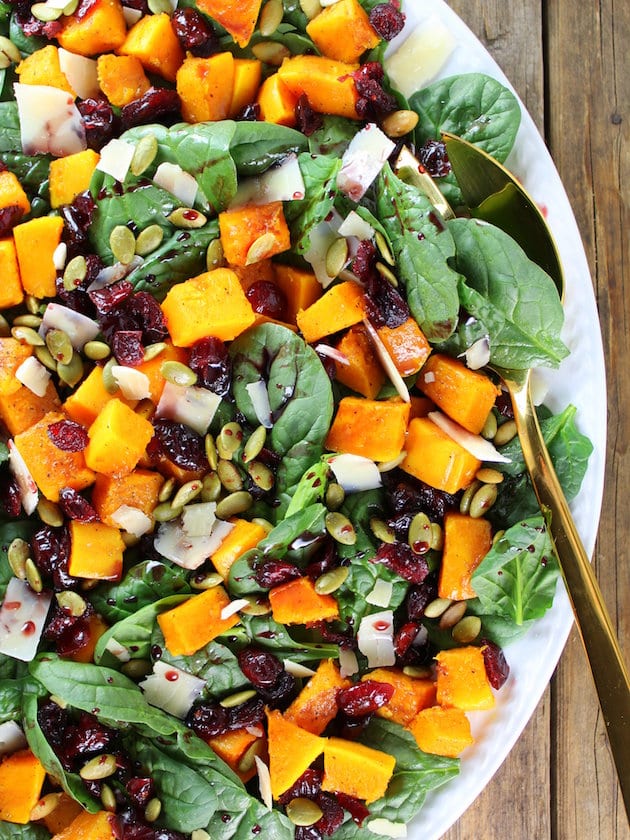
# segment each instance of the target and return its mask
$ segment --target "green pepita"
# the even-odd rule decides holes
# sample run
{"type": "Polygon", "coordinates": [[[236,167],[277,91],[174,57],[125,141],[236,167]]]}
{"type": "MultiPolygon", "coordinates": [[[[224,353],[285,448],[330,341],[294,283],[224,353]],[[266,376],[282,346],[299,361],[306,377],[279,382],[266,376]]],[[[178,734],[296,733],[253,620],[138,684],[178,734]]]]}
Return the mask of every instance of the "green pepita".
{"type": "Polygon", "coordinates": [[[242,460],[245,464],[255,459],[264,447],[266,440],[266,436],[267,432],[265,427],[261,425],[255,429],[246,442],[244,447],[242,460]]]}
{"type": "Polygon", "coordinates": [[[221,482],[216,472],[213,471],[206,474],[203,478],[202,483],[201,500],[204,502],[214,502],[218,500],[221,494],[222,488],[221,482]]]}
{"type": "Polygon", "coordinates": [[[117,761],[115,756],[111,754],[102,754],[90,760],[79,770],[79,774],[82,779],[89,781],[95,781],[110,777],[117,771],[117,761]]]}
{"type": "Polygon", "coordinates": [[[37,593],[41,593],[43,590],[43,581],[40,573],[32,558],[28,557],[25,561],[24,567],[25,577],[32,590],[37,593]]]}
{"type": "Polygon", "coordinates": [[[436,522],[431,522],[430,546],[431,550],[440,551],[443,549],[443,544],[444,540],[442,527],[436,522]]]}
{"type": "Polygon", "coordinates": [[[218,455],[216,445],[214,439],[210,433],[205,435],[204,441],[205,453],[209,465],[212,470],[216,470],[218,462],[218,455]]]}
{"type": "Polygon", "coordinates": [[[57,363],[46,346],[42,346],[34,347],[34,354],[38,361],[51,372],[56,372],[57,368],[57,363]]]}
{"type": "Polygon", "coordinates": [[[153,224],[141,231],[136,238],[135,253],[142,257],[146,256],[156,250],[162,242],[164,234],[163,230],[158,224],[153,224]]]}
{"type": "Polygon", "coordinates": [[[32,5],[30,10],[32,15],[39,20],[43,22],[49,22],[54,21],[61,17],[63,11],[61,8],[57,8],[50,6],[45,2],[40,2],[32,5]]]}
{"type": "Polygon", "coordinates": [[[376,538],[378,540],[385,543],[392,544],[397,540],[393,530],[389,527],[385,521],[377,517],[372,517],[369,522],[371,531],[376,538]]]}
{"type": "Polygon", "coordinates": [[[163,361],[160,370],[161,374],[169,383],[185,387],[193,386],[197,381],[197,374],[190,368],[181,362],[174,360],[163,361]]]}
{"type": "Polygon", "coordinates": [[[347,263],[349,253],[347,240],[343,237],[338,237],[331,244],[327,251],[325,261],[325,269],[329,277],[337,277],[347,263]]]}
{"type": "Polygon", "coordinates": [[[276,240],[274,234],[268,231],[260,236],[252,243],[247,252],[245,265],[248,266],[259,262],[269,256],[275,244],[276,240]]]}
{"type": "MultiPolygon", "coordinates": [[[[130,165],[130,169],[133,175],[138,176],[142,175],[154,161],[158,151],[158,144],[157,137],[153,134],[146,134],[136,144],[130,165]]],[[[171,8],[169,3],[168,13],[171,14],[171,8]]]]}
{"type": "MultiPolygon", "coordinates": [[[[153,797],[147,804],[145,808],[144,815],[146,822],[151,823],[157,820],[162,810],[162,804],[159,798],[153,797]]],[[[168,4],[168,8],[170,9],[170,4],[168,4]]]]}
{"type": "Polygon", "coordinates": [[[61,792],[57,793],[50,793],[40,798],[32,809],[29,816],[31,821],[41,820],[49,815],[59,804],[62,794],[61,792]]]}
{"type": "Polygon", "coordinates": [[[158,502],[164,502],[168,500],[171,496],[174,490],[176,482],[174,478],[170,476],[164,483],[160,489],[158,496],[158,502]]]}
{"type": "Polygon", "coordinates": [[[72,590],[66,590],[56,593],[56,599],[59,606],[60,607],[70,613],[71,616],[75,617],[79,617],[83,615],[87,608],[87,603],[78,593],[72,590]]]}
{"type": "Polygon", "coordinates": [[[168,221],[176,227],[182,229],[197,229],[203,227],[207,222],[206,216],[200,212],[192,208],[181,207],[174,209],[168,217],[168,221]]]}
{"type": "Polygon", "coordinates": [[[413,110],[402,109],[391,113],[382,121],[381,126],[386,135],[392,138],[398,138],[402,137],[415,129],[419,119],[418,114],[413,110]]]}
{"type": "Polygon", "coordinates": [[[222,427],[216,439],[216,446],[217,452],[220,458],[226,460],[231,460],[233,456],[241,446],[243,435],[242,429],[239,423],[235,422],[229,422],[222,427]]]}
{"type": "Polygon", "coordinates": [[[154,519],[158,522],[167,522],[172,521],[178,517],[181,513],[183,509],[174,507],[169,501],[158,504],[154,509],[152,513],[154,519]]]}
{"type": "Polygon", "coordinates": [[[212,240],[208,246],[206,253],[206,267],[209,272],[224,265],[224,256],[223,247],[220,239],[216,239],[212,240]]]}
{"type": "Polygon", "coordinates": [[[498,427],[497,419],[493,411],[491,409],[480,433],[482,437],[489,440],[493,440],[496,434],[498,427]]]}
{"type": "Polygon", "coordinates": [[[375,231],[374,238],[375,236],[375,242],[379,252],[382,257],[388,265],[392,266],[396,264],[389,245],[385,236],[379,231],[375,231]]]}
{"type": "Polygon", "coordinates": [[[171,505],[176,508],[182,508],[200,495],[203,488],[202,480],[194,479],[182,485],[177,492],[171,501],[171,505]]]}
{"type": "Polygon", "coordinates": [[[333,539],[343,545],[354,545],[356,541],[356,533],[351,521],[346,516],[336,510],[335,512],[330,512],[326,515],[325,520],[326,529],[333,539]]]}
{"type": "Polygon", "coordinates": [[[110,358],[105,364],[102,369],[102,384],[106,391],[111,395],[115,394],[119,391],[119,386],[113,374],[112,369],[117,363],[116,358],[110,358]]]}
{"type": "Polygon", "coordinates": [[[473,497],[481,485],[481,482],[474,480],[466,489],[463,493],[460,500],[460,506],[459,511],[463,514],[468,514],[471,502],[473,497]]]}
{"type": "Polygon", "coordinates": [[[378,260],[375,265],[376,269],[381,276],[395,288],[399,287],[398,286],[398,280],[396,276],[388,266],[378,260]]]}
{"type": "Polygon", "coordinates": [[[498,489],[496,484],[483,484],[477,491],[471,499],[469,510],[469,516],[473,518],[480,518],[489,510],[497,499],[498,489]]]}
{"type": "Polygon", "coordinates": [[[315,590],[318,594],[325,595],[333,593],[340,588],[348,577],[349,571],[347,567],[341,566],[328,571],[321,575],[316,581],[314,585],[315,590]]]}
{"type": "Polygon", "coordinates": [[[303,826],[309,826],[314,824],[320,820],[323,814],[321,808],[312,800],[305,797],[297,797],[289,802],[286,806],[286,814],[289,819],[294,825],[303,826]]]}
{"type": "Polygon", "coordinates": [[[63,14],[67,16],[73,15],[78,8],[79,0],[69,0],[63,8],[63,14]]]}
{"type": "Polygon", "coordinates": [[[34,347],[38,346],[42,346],[46,343],[36,330],[31,327],[19,325],[11,328],[11,334],[13,338],[34,347]]]}
{"type": "Polygon", "coordinates": [[[247,471],[255,485],[266,492],[272,489],[274,485],[275,479],[273,472],[266,465],[259,461],[253,461],[248,464],[247,471]]]}
{"type": "Polygon", "coordinates": [[[223,577],[217,572],[199,572],[191,577],[190,584],[193,589],[202,591],[215,588],[223,583],[223,577]]]}
{"type": "Polygon", "coordinates": [[[336,482],[330,482],[326,488],[325,501],[327,508],[332,511],[338,510],[343,504],[345,500],[345,492],[342,486],[336,482]]]}
{"type": "Polygon", "coordinates": [[[7,550],[7,559],[10,567],[16,577],[22,580],[26,580],[26,562],[30,556],[30,546],[26,541],[20,538],[15,538],[10,544],[7,550]]]}
{"type": "Polygon", "coordinates": [[[243,487],[243,478],[235,465],[231,461],[220,459],[217,465],[217,474],[224,488],[230,493],[241,491],[243,487]]]}
{"type": "Polygon", "coordinates": [[[252,689],[247,689],[235,693],[226,697],[219,701],[220,705],[225,708],[233,708],[240,705],[257,696],[257,692],[252,689]]]}
{"type": "Polygon", "coordinates": [[[37,512],[40,519],[46,524],[52,527],[61,527],[64,521],[64,517],[62,512],[58,505],[42,496],[37,503],[37,512]]]}
{"type": "Polygon", "coordinates": [[[515,420],[508,420],[499,426],[493,440],[495,446],[502,446],[510,442],[517,434],[517,428],[515,420]]]}
{"type": "Polygon", "coordinates": [[[427,605],[424,612],[424,616],[431,619],[438,618],[449,608],[452,603],[451,599],[443,598],[436,598],[427,605]]]}
{"type": "Polygon", "coordinates": [[[68,335],[64,331],[54,328],[47,331],[45,339],[46,345],[51,354],[56,361],[64,365],[69,365],[72,359],[74,352],[74,348],[68,335]]]}
{"type": "Polygon", "coordinates": [[[41,302],[38,298],[31,294],[26,294],[24,300],[24,304],[28,312],[32,314],[39,314],[41,302]]]}
{"type": "Polygon", "coordinates": [[[106,784],[101,785],[101,794],[100,796],[102,805],[105,810],[111,813],[115,813],[117,807],[117,803],[115,795],[112,789],[106,784]]]}
{"type": "Polygon", "coordinates": [[[299,0],[300,7],[307,18],[311,20],[318,14],[322,11],[320,0],[299,0]]]}
{"type": "Polygon", "coordinates": [[[499,470],[488,467],[484,467],[477,471],[475,478],[480,481],[487,484],[499,484],[503,482],[505,476],[499,470]]]}
{"type": "Polygon", "coordinates": [[[268,600],[261,596],[248,595],[243,597],[249,602],[248,606],[242,608],[239,612],[252,616],[268,615],[271,611],[271,606],[268,600]]]}
{"type": "Polygon", "coordinates": [[[247,773],[252,770],[255,764],[255,758],[261,756],[264,746],[264,741],[259,738],[252,743],[242,755],[238,763],[238,771],[241,773],[247,773]]]}
{"type": "Polygon", "coordinates": [[[135,237],[132,231],[126,225],[117,225],[112,229],[109,239],[109,245],[115,260],[124,265],[128,265],[132,261],[135,254],[135,237]]]}
{"type": "Polygon", "coordinates": [[[21,62],[21,55],[19,50],[15,44],[8,38],[4,36],[0,36],[0,69],[7,69],[12,64],[21,62]]]}
{"type": "Polygon", "coordinates": [[[77,255],[66,264],[63,274],[63,283],[65,291],[73,291],[78,288],[87,275],[87,263],[84,255],[77,255]]]}
{"type": "Polygon", "coordinates": [[[409,527],[408,536],[408,543],[414,553],[419,554],[425,554],[430,547],[431,543],[431,523],[428,516],[422,512],[418,512],[412,519],[409,527]]]}
{"type": "Polygon", "coordinates": [[[127,662],[122,664],[121,671],[126,677],[137,682],[143,679],[153,671],[150,660],[138,658],[140,659],[132,659],[127,662]]]}
{"type": "Polygon", "coordinates": [[[99,361],[107,359],[111,354],[111,350],[107,343],[103,341],[93,340],[86,343],[83,348],[83,352],[86,357],[87,358],[94,361],[99,361]]]}
{"type": "Polygon", "coordinates": [[[257,59],[273,66],[280,66],[285,58],[290,57],[290,51],[287,47],[280,43],[271,41],[262,41],[255,45],[251,48],[254,55],[257,59]]]}
{"type": "Polygon", "coordinates": [[[67,364],[60,362],[57,366],[57,372],[59,379],[71,388],[78,384],[84,373],[84,367],[82,357],[75,351],[67,364]]]}
{"type": "Polygon", "coordinates": [[[153,359],[160,355],[166,348],[167,346],[165,342],[157,342],[146,346],[144,350],[143,359],[145,362],[153,359]]]}
{"type": "Polygon", "coordinates": [[[453,627],[452,634],[453,639],[460,644],[470,644],[478,637],[481,631],[481,619],[477,616],[470,615],[463,618],[453,627]]]}
{"type": "Polygon", "coordinates": [[[215,516],[219,519],[225,520],[244,512],[248,510],[253,503],[253,499],[250,493],[244,490],[240,490],[232,493],[221,500],[217,505],[215,512],[215,516]]]}
{"type": "Polygon", "coordinates": [[[441,614],[439,622],[439,629],[449,629],[455,626],[464,617],[467,607],[466,601],[455,601],[441,614]]]}
{"type": "Polygon", "coordinates": [[[13,323],[14,326],[27,326],[37,330],[41,326],[42,320],[41,316],[29,313],[20,315],[14,318],[13,323]]]}
{"type": "Polygon", "coordinates": [[[424,679],[430,677],[432,672],[430,667],[424,666],[414,666],[408,665],[403,667],[403,673],[407,676],[418,679],[424,679]]]}

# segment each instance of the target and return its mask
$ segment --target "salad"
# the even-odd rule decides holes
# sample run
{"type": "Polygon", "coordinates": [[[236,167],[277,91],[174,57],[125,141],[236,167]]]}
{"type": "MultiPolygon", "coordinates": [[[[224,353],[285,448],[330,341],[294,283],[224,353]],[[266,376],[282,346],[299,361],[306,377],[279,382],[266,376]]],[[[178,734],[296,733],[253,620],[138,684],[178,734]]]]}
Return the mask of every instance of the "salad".
{"type": "MultiPolygon", "coordinates": [[[[469,218],[440,139],[441,129],[460,134],[505,161],[520,125],[519,103],[505,87],[483,74],[460,75],[412,88],[427,38],[448,50],[448,31],[409,37],[390,57],[384,50],[404,25],[404,12],[393,2],[227,4],[213,0],[177,6],[97,0],[46,3],[1,4],[2,100],[0,104],[0,244],[4,268],[0,329],[0,718],[0,836],[34,838],[292,838],[401,836],[431,790],[458,774],[459,756],[473,743],[468,712],[491,709],[509,674],[509,643],[550,608],[559,572],[523,463],[508,399],[488,367],[558,366],[568,352],[561,340],[562,308],[553,283],[503,231],[469,218]],[[413,166],[428,170],[459,217],[447,223],[414,182],[413,166]]],[[[541,424],[566,495],[576,496],[592,447],[576,428],[574,407],[556,414],[540,407],[541,424]]]]}

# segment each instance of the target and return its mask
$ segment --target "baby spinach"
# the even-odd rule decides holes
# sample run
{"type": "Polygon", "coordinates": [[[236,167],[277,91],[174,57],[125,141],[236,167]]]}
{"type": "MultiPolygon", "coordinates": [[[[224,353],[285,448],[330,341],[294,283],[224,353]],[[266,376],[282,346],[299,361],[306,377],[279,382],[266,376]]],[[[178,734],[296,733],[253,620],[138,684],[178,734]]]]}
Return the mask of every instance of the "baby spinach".
{"type": "Polygon", "coordinates": [[[103,585],[94,590],[90,599],[94,607],[110,625],[136,614],[142,608],[173,594],[190,594],[191,590],[183,570],[170,564],[151,560],[146,560],[130,567],[120,582],[103,585]]]}
{"type": "Polygon", "coordinates": [[[15,151],[0,152],[0,161],[6,165],[18,178],[31,203],[30,217],[39,216],[48,212],[50,200],[49,193],[49,172],[51,157],[43,155],[28,156],[15,151]]]}
{"type": "Polygon", "coordinates": [[[325,495],[328,483],[328,479],[330,470],[327,461],[325,459],[308,468],[297,485],[288,508],[285,514],[285,518],[289,517],[312,504],[323,501],[325,495]]]}
{"type": "Polygon", "coordinates": [[[308,251],[310,244],[310,233],[319,224],[326,219],[333,208],[337,192],[336,181],[342,160],[330,156],[302,153],[298,159],[305,186],[305,195],[304,199],[286,204],[285,216],[290,228],[293,249],[300,255],[308,251]]]}
{"type": "Polygon", "coordinates": [[[307,150],[307,140],[301,132],[291,128],[264,122],[244,122],[238,121],[236,125],[230,149],[239,176],[258,175],[274,164],[280,162],[290,153],[297,153],[307,150]]]}
{"type": "Polygon", "coordinates": [[[334,116],[323,116],[322,125],[311,134],[308,139],[309,151],[314,154],[325,155],[341,158],[346,149],[361,127],[359,122],[344,117],[334,116]]]}
{"type": "Polygon", "coordinates": [[[285,626],[275,621],[269,616],[249,616],[243,615],[241,620],[247,635],[247,639],[256,645],[270,650],[281,659],[286,658],[299,662],[316,661],[327,658],[334,658],[338,656],[338,648],[335,644],[306,641],[292,637],[285,626]]]}
{"type": "Polygon", "coordinates": [[[51,836],[49,831],[42,825],[34,823],[23,825],[4,821],[0,821],[0,840],[47,840],[51,836]]]}
{"type": "Polygon", "coordinates": [[[5,102],[0,102],[0,152],[5,153],[7,152],[12,153],[22,148],[20,127],[18,113],[17,105],[15,101],[7,101],[5,102]]]}
{"type": "Polygon", "coordinates": [[[555,285],[549,276],[526,256],[518,244],[507,234],[492,225],[469,219],[456,219],[448,223],[448,228],[454,239],[456,248],[454,267],[463,276],[459,283],[459,295],[462,306],[474,321],[466,323],[462,328],[466,343],[485,335],[489,337],[491,363],[504,368],[524,369],[539,365],[555,368],[570,352],[559,337],[564,318],[563,308],[555,285]]]}

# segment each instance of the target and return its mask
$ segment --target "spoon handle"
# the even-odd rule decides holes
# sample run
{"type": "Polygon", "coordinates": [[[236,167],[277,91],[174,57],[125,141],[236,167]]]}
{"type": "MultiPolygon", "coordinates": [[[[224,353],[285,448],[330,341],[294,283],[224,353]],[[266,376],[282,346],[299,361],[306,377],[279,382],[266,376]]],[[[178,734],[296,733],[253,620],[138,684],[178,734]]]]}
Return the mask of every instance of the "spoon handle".
{"type": "Polygon", "coordinates": [[[630,679],[612,623],[591,565],[578,533],[563,492],[560,486],[539,426],[532,400],[528,376],[522,381],[504,380],[511,396],[517,427],[526,465],[537,497],[545,517],[593,676],[623,797],[626,813],[630,818],[630,679]]]}

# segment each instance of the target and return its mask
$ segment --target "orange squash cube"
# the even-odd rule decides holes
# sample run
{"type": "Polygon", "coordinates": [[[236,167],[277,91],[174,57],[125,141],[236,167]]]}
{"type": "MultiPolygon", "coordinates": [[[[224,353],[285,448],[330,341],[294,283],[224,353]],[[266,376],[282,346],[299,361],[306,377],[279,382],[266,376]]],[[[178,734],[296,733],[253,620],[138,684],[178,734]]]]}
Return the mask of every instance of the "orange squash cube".
{"type": "Polygon", "coordinates": [[[20,83],[35,85],[45,85],[55,87],[65,91],[75,97],[75,93],[61,69],[59,59],[58,48],[53,45],[48,45],[35,51],[22,60],[16,69],[20,83]]]}
{"type": "Polygon", "coordinates": [[[147,72],[156,74],[171,82],[175,82],[178,70],[184,61],[185,56],[171,24],[170,16],[163,12],[158,14],[145,15],[129,30],[124,41],[115,51],[120,55],[135,56],[140,61],[147,72]]]}
{"type": "Polygon", "coordinates": [[[116,522],[112,517],[121,506],[125,505],[141,511],[150,517],[158,502],[159,492],[164,482],[163,478],[159,473],[149,470],[137,469],[124,476],[115,477],[97,474],[92,493],[92,503],[102,522],[113,527],[117,527],[116,522]]]}
{"type": "Polygon", "coordinates": [[[387,378],[376,355],[371,341],[363,325],[358,324],[349,329],[337,345],[337,349],[347,358],[349,364],[336,363],[336,379],[340,382],[368,399],[373,400],[378,394],[387,378]]]}
{"type": "Polygon", "coordinates": [[[162,373],[162,365],[167,361],[177,361],[186,364],[188,361],[188,353],[185,349],[173,346],[171,342],[167,341],[164,349],[155,357],[138,365],[135,369],[146,375],[149,381],[148,385],[150,393],[150,399],[156,405],[158,404],[166,381],[162,373]]]}
{"type": "Polygon", "coordinates": [[[321,790],[342,793],[364,800],[367,805],[384,796],[394,771],[396,760],[394,756],[353,741],[335,737],[330,737],[324,747],[324,777],[321,790]]]}
{"type": "Polygon", "coordinates": [[[276,800],[287,790],[291,787],[304,772],[321,754],[325,748],[326,740],[302,729],[294,723],[288,720],[278,710],[267,711],[269,766],[272,795],[276,800]]]}
{"type": "Polygon", "coordinates": [[[282,202],[278,201],[263,205],[249,205],[220,213],[219,218],[220,237],[225,257],[228,263],[238,266],[247,266],[290,249],[290,233],[284,215],[282,202]]]}
{"type": "Polygon", "coordinates": [[[254,31],[263,0],[241,0],[237,3],[227,3],[223,0],[198,0],[197,5],[200,10],[214,19],[231,35],[239,46],[244,48],[248,44],[254,31]]]}
{"type": "Polygon", "coordinates": [[[12,337],[0,337],[0,394],[7,395],[13,394],[23,386],[21,382],[16,378],[15,373],[22,363],[33,354],[33,347],[24,343],[24,344],[12,337]]]}
{"type": "Polygon", "coordinates": [[[245,754],[254,743],[260,740],[258,736],[244,727],[208,738],[207,742],[216,754],[245,782],[257,775],[255,764],[246,773],[238,768],[245,754]]]}
{"type": "Polygon", "coordinates": [[[243,111],[245,107],[254,102],[261,83],[262,71],[262,62],[256,59],[234,59],[234,75],[231,101],[228,113],[229,118],[234,119],[243,111]]]}
{"type": "Polygon", "coordinates": [[[492,546],[492,528],[490,522],[482,517],[475,518],[456,512],[448,512],[444,518],[444,545],[439,576],[438,593],[440,597],[455,600],[463,600],[477,597],[471,581],[473,573],[492,546]]]}
{"type": "Polygon", "coordinates": [[[49,814],[42,818],[43,822],[48,830],[52,834],[58,834],[70,824],[83,810],[79,803],[67,794],[65,792],[61,792],[55,808],[49,814]]]}
{"type": "Polygon", "coordinates": [[[144,71],[144,67],[138,57],[134,55],[120,55],[106,54],[98,56],[97,63],[97,70],[99,87],[111,104],[117,107],[122,107],[139,98],[150,89],[151,84],[144,71]]]}
{"type": "Polygon", "coordinates": [[[117,50],[124,42],[127,32],[127,28],[120,0],[95,0],[84,13],[76,14],[62,18],[62,29],[56,36],[60,46],[71,52],[88,57],[117,50]]]}
{"type": "Polygon", "coordinates": [[[431,356],[423,367],[417,385],[428,397],[452,419],[473,434],[480,433],[500,391],[498,387],[484,373],[467,368],[460,360],[438,353],[431,356]]]}
{"type": "Polygon", "coordinates": [[[230,598],[223,588],[218,586],[194,596],[173,608],[160,614],[157,619],[164,636],[167,649],[174,656],[189,655],[199,650],[219,635],[232,627],[239,622],[239,614],[232,614],[226,618],[221,618],[221,611],[230,604],[230,598]]]}
{"type": "Polygon", "coordinates": [[[338,2],[326,7],[309,22],[306,27],[307,33],[322,54],[332,59],[349,63],[358,61],[361,55],[367,50],[376,47],[380,42],[380,37],[370,24],[368,15],[357,0],[338,0],[338,2]]]}
{"type": "Polygon", "coordinates": [[[5,209],[11,207],[17,207],[22,211],[22,215],[29,213],[31,208],[29,200],[20,182],[15,174],[8,169],[0,172],[0,209],[5,209]]]}
{"type": "Polygon", "coordinates": [[[285,59],[278,71],[279,77],[295,96],[306,95],[312,108],[318,113],[335,115],[355,119],[359,118],[356,108],[358,96],[352,75],[358,68],[358,64],[341,62],[323,56],[309,55],[299,55],[285,59]]]}
{"type": "Polygon", "coordinates": [[[318,299],[307,308],[297,313],[296,319],[297,325],[307,343],[313,343],[325,336],[333,334],[361,322],[366,315],[365,302],[362,287],[350,280],[333,285],[318,299]]]}
{"type": "Polygon", "coordinates": [[[454,493],[470,484],[482,463],[444,432],[429,417],[416,417],[409,424],[406,446],[406,456],[400,468],[433,487],[449,493],[454,493]]]}
{"type": "Polygon", "coordinates": [[[19,271],[19,267],[15,245],[13,236],[0,239],[0,263],[3,268],[3,281],[0,287],[0,310],[6,308],[18,305],[23,301],[24,294],[19,271]]]}
{"type": "Polygon", "coordinates": [[[228,268],[219,268],[187,280],[172,287],[161,305],[173,343],[177,346],[187,347],[207,336],[214,336],[226,341],[234,338],[254,323],[255,314],[241,287],[238,276],[228,268]]]}
{"type": "Polygon", "coordinates": [[[90,149],[50,161],[50,186],[51,206],[55,208],[72,202],[76,196],[88,189],[92,176],[101,157],[98,153],[90,149]]]}
{"type": "Polygon", "coordinates": [[[323,595],[316,592],[312,581],[306,577],[301,577],[275,587],[269,591],[269,599],[274,620],[283,624],[308,624],[313,622],[333,620],[339,617],[338,603],[332,595],[323,595]]]}
{"type": "Polygon", "coordinates": [[[60,401],[53,382],[49,381],[45,394],[40,398],[24,385],[12,394],[8,395],[0,394],[0,417],[11,435],[15,435],[25,431],[40,420],[47,414],[60,409],[60,401]]]}
{"type": "Polygon", "coordinates": [[[260,108],[260,120],[293,128],[296,124],[295,107],[299,98],[282,80],[278,72],[267,77],[260,87],[256,101],[260,108]]]}
{"type": "Polygon", "coordinates": [[[25,462],[36,484],[45,497],[51,501],[58,502],[60,490],[66,486],[79,491],[93,483],[95,477],[94,473],[86,464],[83,452],[70,452],[59,449],[52,441],[47,432],[48,425],[67,418],[61,412],[50,412],[22,433],[15,435],[14,443],[25,462]]]}
{"type": "Polygon", "coordinates": [[[439,706],[434,706],[421,710],[409,726],[419,747],[424,752],[454,758],[458,757],[463,750],[474,743],[470,725],[464,711],[458,708],[443,708],[439,706]]]}
{"type": "Polygon", "coordinates": [[[0,819],[13,823],[24,825],[30,822],[30,814],[40,797],[42,788],[46,775],[46,771],[37,757],[28,749],[23,749],[4,757],[0,765],[0,819]]]}
{"type": "Polygon", "coordinates": [[[336,716],[338,712],[337,697],[339,690],[347,688],[352,684],[350,680],[341,676],[338,666],[332,659],[326,659],[321,661],[315,674],[311,677],[295,699],[284,713],[285,718],[303,729],[319,736],[336,716]]]}
{"type": "Polygon", "coordinates": [[[153,426],[148,420],[136,413],[118,399],[115,398],[106,403],[99,415],[88,430],[89,442],[85,452],[85,460],[87,465],[96,472],[116,476],[128,474],[135,468],[153,435],[153,426]]]}
{"type": "Polygon", "coordinates": [[[400,669],[392,668],[377,668],[364,676],[362,680],[372,680],[389,684],[394,687],[394,693],[388,703],[377,710],[376,715],[396,722],[406,727],[421,709],[434,705],[436,701],[436,683],[430,678],[416,678],[408,676],[400,669]]]}
{"type": "Polygon", "coordinates": [[[42,216],[14,226],[13,231],[22,285],[25,292],[38,298],[54,297],[56,293],[56,271],[53,259],[54,252],[60,242],[63,229],[63,219],[59,216],[42,216]]]}
{"type": "Polygon", "coordinates": [[[87,523],[72,520],[69,524],[71,546],[69,564],[69,573],[73,576],[81,578],[100,580],[118,580],[121,575],[123,563],[123,554],[125,546],[118,528],[114,528],[99,522],[87,523]]]}
{"type": "Polygon", "coordinates": [[[113,823],[115,815],[107,811],[99,811],[93,814],[82,810],[76,818],[64,829],[57,834],[55,834],[51,840],[115,840],[115,833],[113,827],[113,823]]]}
{"type": "Polygon", "coordinates": [[[237,518],[230,521],[234,526],[211,557],[211,562],[222,577],[227,582],[232,564],[247,551],[255,547],[266,534],[266,530],[259,524],[242,519],[237,518]]]}
{"type": "Polygon", "coordinates": [[[345,397],[340,401],[337,412],[325,442],[326,448],[335,452],[345,452],[366,457],[375,461],[386,462],[397,458],[403,449],[410,408],[409,404],[398,400],[369,400],[357,397],[345,397]]]}
{"type": "Polygon", "coordinates": [[[437,703],[444,707],[455,707],[465,711],[486,710],[494,707],[495,699],[486,672],[482,647],[467,646],[440,651],[435,657],[437,664],[437,703]]]}
{"type": "Polygon", "coordinates": [[[322,295],[322,289],[313,272],[292,266],[275,264],[273,268],[275,281],[286,297],[287,303],[286,317],[289,323],[296,324],[297,313],[311,306],[322,295]]]}
{"type": "Polygon", "coordinates": [[[232,101],[234,80],[234,58],[230,52],[221,52],[206,58],[187,56],[177,71],[177,89],[182,105],[182,117],[190,123],[227,119],[232,101]]]}
{"type": "Polygon", "coordinates": [[[409,318],[402,324],[393,328],[385,326],[378,328],[377,332],[393,361],[399,373],[404,377],[411,376],[420,370],[431,353],[430,345],[414,318],[409,318]]]}
{"type": "Polygon", "coordinates": [[[107,391],[103,383],[102,367],[95,366],[89,374],[67,398],[63,406],[69,417],[87,427],[91,426],[105,405],[113,399],[118,399],[132,409],[136,406],[137,400],[127,400],[121,396],[119,392],[112,394],[107,391]]]}
{"type": "Polygon", "coordinates": [[[86,663],[92,663],[94,658],[94,652],[99,639],[109,628],[106,623],[100,615],[93,613],[87,618],[87,643],[77,651],[68,655],[68,658],[75,662],[86,663]]]}

